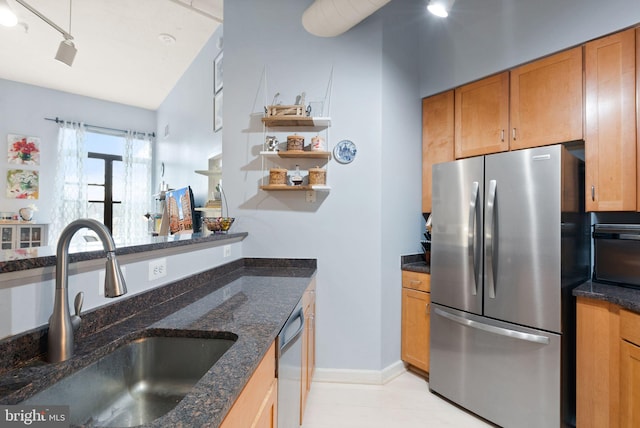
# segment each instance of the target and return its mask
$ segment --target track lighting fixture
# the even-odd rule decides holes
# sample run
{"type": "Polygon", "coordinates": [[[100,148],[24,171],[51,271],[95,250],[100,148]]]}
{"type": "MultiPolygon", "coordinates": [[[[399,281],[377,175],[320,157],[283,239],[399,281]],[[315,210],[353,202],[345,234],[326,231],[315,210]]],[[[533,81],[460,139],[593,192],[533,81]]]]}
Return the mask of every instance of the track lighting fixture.
{"type": "Polygon", "coordinates": [[[439,17],[446,18],[448,15],[455,1],[456,0],[430,0],[427,8],[430,13],[439,17]]]}
{"type": "MultiPolygon", "coordinates": [[[[77,51],[73,42],[73,37],[70,33],[71,29],[71,14],[72,0],[69,1],[69,32],[67,32],[37,10],[23,0],[14,0],[63,35],[64,39],[59,46],[55,59],[64,63],[71,67],[77,51]]],[[[9,6],[6,0],[0,0],[0,24],[7,26],[15,26],[18,22],[16,14],[13,11],[9,6]]]]}

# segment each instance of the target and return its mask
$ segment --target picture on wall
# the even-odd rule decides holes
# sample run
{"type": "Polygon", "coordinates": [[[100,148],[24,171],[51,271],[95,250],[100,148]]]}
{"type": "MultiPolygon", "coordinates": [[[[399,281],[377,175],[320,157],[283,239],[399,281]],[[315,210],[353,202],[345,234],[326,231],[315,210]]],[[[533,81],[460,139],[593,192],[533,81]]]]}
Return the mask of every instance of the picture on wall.
{"type": "Polygon", "coordinates": [[[220,52],[214,61],[214,93],[218,93],[222,89],[223,85],[223,52],[220,52]]]}
{"type": "Polygon", "coordinates": [[[12,134],[8,134],[7,141],[8,139],[8,162],[12,164],[29,165],[40,165],[40,139],[36,137],[31,137],[12,134]]]}
{"type": "Polygon", "coordinates": [[[39,176],[37,171],[16,169],[8,170],[7,175],[7,187],[6,194],[7,198],[20,199],[38,199],[39,193],[39,176]]]}
{"type": "Polygon", "coordinates": [[[222,128],[223,124],[223,118],[222,114],[223,104],[223,91],[221,91],[215,95],[214,100],[214,132],[218,131],[222,128]]]}

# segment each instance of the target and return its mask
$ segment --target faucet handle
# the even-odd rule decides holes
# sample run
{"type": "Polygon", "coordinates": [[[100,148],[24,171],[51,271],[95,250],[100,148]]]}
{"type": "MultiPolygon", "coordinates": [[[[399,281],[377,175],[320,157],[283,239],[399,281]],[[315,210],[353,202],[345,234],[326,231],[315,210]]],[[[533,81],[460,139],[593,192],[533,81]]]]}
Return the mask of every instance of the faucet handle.
{"type": "Polygon", "coordinates": [[[84,292],[79,292],[74,299],[74,303],[75,315],[71,317],[72,327],[75,332],[79,327],[81,322],[81,318],[80,316],[83,303],[84,299],[84,292]]]}

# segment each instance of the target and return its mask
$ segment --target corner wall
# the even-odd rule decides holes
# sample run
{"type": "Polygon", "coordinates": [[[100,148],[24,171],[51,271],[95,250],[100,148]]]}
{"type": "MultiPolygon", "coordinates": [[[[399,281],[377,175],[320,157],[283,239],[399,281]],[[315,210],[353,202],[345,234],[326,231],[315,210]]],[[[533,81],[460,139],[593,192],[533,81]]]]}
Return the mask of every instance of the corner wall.
{"type": "MultiPolygon", "coordinates": [[[[376,373],[399,359],[400,291],[400,255],[418,251],[420,227],[419,211],[421,143],[419,121],[412,125],[419,104],[416,68],[415,77],[399,87],[389,86],[387,94],[383,89],[385,81],[400,82],[406,69],[404,64],[393,64],[398,58],[385,51],[383,9],[343,35],[333,38],[319,38],[308,33],[302,28],[301,17],[308,3],[295,0],[241,1],[225,1],[225,130],[223,140],[225,190],[240,229],[250,232],[244,243],[244,257],[309,257],[318,259],[317,322],[317,363],[320,375],[325,370],[341,371],[347,376],[357,373],[376,373]],[[308,102],[323,98],[333,68],[333,79],[329,114],[332,120],[328,140],[331,148],[340,140],[349,139],[357,145],[357,156],[352,163],[344,165],[332,160],[328,163],[327,180],[332,189],[329,193],[317,192],[317,202],[306,202],[304,192],[269,192],[258,190],[262,177],[268,175],[268,167],[263,174],[260,153],[264,139],[261,119],[265,104],[270,104],[278,91],[283,104],[292,104],[296,95],[304,91],[308,102]],[[415,94],[408,96],[411,80],[415,83],[415,94]]],[[[282,141],[296,129],[272,131],[282,141]]],[[[397,49],[398,43],[386,44],[388,50],[397,49]]],[[[305,143],[315,134],[305,132],[305,143]]]]}

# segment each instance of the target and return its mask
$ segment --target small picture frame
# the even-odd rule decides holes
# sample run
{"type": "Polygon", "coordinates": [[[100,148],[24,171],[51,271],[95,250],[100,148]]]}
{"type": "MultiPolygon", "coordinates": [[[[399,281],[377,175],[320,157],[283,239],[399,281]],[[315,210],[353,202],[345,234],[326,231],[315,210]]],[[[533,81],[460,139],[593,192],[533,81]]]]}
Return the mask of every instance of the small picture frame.
{"type": "Polygon", "coordinates": [[[223,52],[221,51],[217,56],[214,61],[214,93],[217,94],[223,87],[223,52]]]}
{"type": "Polygon", "coordinates": [[[223,118],[222,114],[223,106],[223,91],[219,91],[214,97],[214,115],[213,119],[214,125],[214,133],[222,129],[223,123],[223,118]]]}

